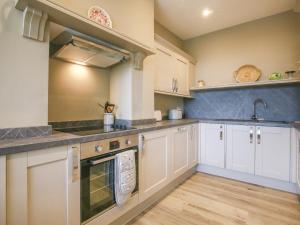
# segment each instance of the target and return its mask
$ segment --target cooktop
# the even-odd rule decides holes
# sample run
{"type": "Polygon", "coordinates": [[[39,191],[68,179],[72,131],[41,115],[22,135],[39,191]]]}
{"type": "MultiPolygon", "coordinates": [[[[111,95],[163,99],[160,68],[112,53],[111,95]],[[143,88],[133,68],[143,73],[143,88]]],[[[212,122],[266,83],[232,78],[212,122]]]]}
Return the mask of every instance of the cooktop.
{"type": "Polygon", "coordinates": [[[115,132],[129,130],[137,129],[133,127],[128,127],[125,125],[114,125],[112,126],[100,126],[102,127],[97,126],[79,127],[60,128],[54,129],[56,131],[74,134],[74,135],[83,136],[99,134],[115,132]]]}

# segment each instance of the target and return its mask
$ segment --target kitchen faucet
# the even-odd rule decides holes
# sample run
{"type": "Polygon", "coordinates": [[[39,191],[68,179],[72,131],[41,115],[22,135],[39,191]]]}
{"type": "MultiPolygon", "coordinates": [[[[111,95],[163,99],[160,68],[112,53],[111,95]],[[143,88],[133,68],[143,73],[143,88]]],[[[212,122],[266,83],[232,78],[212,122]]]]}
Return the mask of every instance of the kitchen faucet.
{"type": "Polygon", "coordinates": [[[265,109],[267,108],[267,104],[263,99],[259,98],[257,98],[253,103],[253,114],[251,118],[253,120],[259,120],[259,118],[258,118],[256,110],[257,110],[257,104],[261,103],[262,104],[263,104],[265,109]]]}

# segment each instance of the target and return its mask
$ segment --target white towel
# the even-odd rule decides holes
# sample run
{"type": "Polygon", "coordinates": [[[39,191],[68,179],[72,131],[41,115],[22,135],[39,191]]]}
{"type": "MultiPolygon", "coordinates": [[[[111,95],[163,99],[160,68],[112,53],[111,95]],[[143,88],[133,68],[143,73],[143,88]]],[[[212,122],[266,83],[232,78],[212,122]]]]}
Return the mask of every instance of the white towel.
{"type": "Polygon", "coordinates": [[[136,183],[136,174],[135,155],[135,151],[133,150],[129,150],[118,154],[116,154],[115,163],[115,196],[117,205],[121,206],[124,205],[131,196],[132,191],[135,189],[136,183]]]}

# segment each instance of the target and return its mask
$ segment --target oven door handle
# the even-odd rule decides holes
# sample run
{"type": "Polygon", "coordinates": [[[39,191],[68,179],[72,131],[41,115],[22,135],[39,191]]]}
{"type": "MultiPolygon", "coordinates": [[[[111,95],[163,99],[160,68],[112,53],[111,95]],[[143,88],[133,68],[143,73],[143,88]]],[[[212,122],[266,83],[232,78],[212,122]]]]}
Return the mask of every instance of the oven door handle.
{"type": "MultiPolygon", "coordinates": [[[[97,160],[92,160],[89,162],[93,165],[95,165],[105,162],[112,160],[113,160],[117,157],[115,155],[113,156],[107,157],[97,160]]],[[[137,150],[133,150],[135,154],[137,151],[137,150]]]]}
{"type": "Polygon", "coordinates": [[[95,160],[91,160],[90,163],[93,165],[95,165],[105,162],[115,159],[115,156],[109,156],[111,157],[102,158],[104,159],[95,160]]]}

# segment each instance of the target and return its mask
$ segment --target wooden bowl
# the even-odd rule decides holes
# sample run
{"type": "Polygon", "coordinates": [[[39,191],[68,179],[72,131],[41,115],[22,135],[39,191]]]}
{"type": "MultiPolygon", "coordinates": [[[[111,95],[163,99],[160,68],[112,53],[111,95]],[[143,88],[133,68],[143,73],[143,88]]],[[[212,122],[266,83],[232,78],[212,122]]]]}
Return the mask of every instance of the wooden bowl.
{"type": "Polygon", "coordinates": [[[261,70],[256,67],[253,65],[242,65],[238,70],[234,72],[234,77],[237,82],[241,83],[250,82],[254,82],[258,80],[261,76],[261,70]]]}

